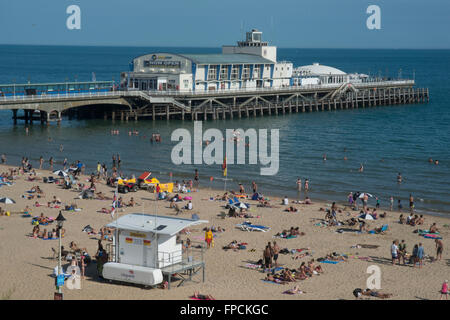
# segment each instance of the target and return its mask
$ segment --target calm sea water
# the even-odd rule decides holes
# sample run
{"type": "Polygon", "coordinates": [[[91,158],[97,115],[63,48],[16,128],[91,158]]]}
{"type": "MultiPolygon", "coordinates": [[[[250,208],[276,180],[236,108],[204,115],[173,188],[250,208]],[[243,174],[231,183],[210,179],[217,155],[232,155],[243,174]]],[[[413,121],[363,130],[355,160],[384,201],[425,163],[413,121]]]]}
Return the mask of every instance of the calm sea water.
{"type": "MultiPolygon", "coordinates": [[[[277,176],[260,176],[257,165],[230,165],[228,186],[237,189],[237,183],[242,182],[249,190],[251,181],[257,181],[260,189],[273,194],[297,197],[296,186],[297,177],[310,179],[310,195],[313,199],[344,200],[350,191],[368,192],[380,197],[382,206],[388,206],[389,196],[402,200],[403,206],[407,207],[410,192],[416,197],[416,208],[428,213],[450,214],[450,78],[450,50],[344,50],[278,49],[278,60],[291,60],[297,66],[318,62],[336,67],[347,72],[357,72],[396,77],[401,69],[401,76],[412,78],[414,74],[418,86],[430,88],[430,103],[425,104],[327,112],[257,117],[257,118],[209,121],[203,124],[204,129],[211,127],[222,129],[231,128],[280,129],[280,168],[277,176]],[[398,186],[396,179],[399,171],[406,181],[398,186]],[[428,157],[441,161],[439,165],[428,164],[428,157]],[[358,173],[359,164],[364,163],[364,173],[358,173]],[[321,157],[325,152],[328,160],[324,162],[321,157]]],[[[79,159],[87,165],[87,171],[94,171],[97,161],[104,162],[110,167],[112,153],[121,154],[124,173],[137,173],[149,169],[164,181],[169,180],[169,172],[173,172],[173,179],[191,179],[195,168],[199,168],[202,185],[223,188],[220,165],[176,166],[171,163],[170,153],[174,144],[170,140],[171,131],[181,127],[193,130],[192,121],[144,121],[124,123],[99,120],[64,120],[59,127],[53,124],[48,127],[35,123],[26,136],[22,120],[14,127],[10,111],[0,112],[0,152],[7,155],[9,163],[19,163],[22,156],[27,156],[36,162],[41,155],[47,160],[52,155],[58,162],[67,157],[71,162],[79,159]],[[147,140],[153,131],[161,133],[163,144],[152,144],[147,140]],[[140,137],[128,136],[128,131],[134,129],[140,130],[140,137]],[[121,130],[119,136],[109,135],[112,128],[121,130]],[[216,177],[212,185],[209,181],[210,176],[216,177]],[[65,151],[58,151],[61,143],[65,151]]],[[[186,52],[197,53],[220,52],[221,49],[190,48],[63,47],[41,46],[0,46],[0,83],[43,82],[52,82],[70,80],[89,81],[94,71],[98,80],[119,79],[120,71],[126,71],[132,58],[150,52],[186,52]]]]}

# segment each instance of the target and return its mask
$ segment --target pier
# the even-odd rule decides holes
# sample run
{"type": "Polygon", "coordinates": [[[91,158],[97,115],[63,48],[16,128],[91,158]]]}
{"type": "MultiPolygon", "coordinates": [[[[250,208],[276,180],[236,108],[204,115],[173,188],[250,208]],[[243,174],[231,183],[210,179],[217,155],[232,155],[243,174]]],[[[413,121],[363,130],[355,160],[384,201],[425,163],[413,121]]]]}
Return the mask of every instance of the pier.
{"type": "Polygon", "coordinates": [[[12,110],[12,118],[15,125],[19,119],[31,124],[35,121],[45,124],[62,121],[63,117],[82,119],[97,118],[124,121],[137,121],[141,119],[164,120],[178,119],[185,120],[209,120],[227,119],[308,112],[354,109],[370,107],[425,103],[429,102],[429,88],[415,88],[415,80],[393,80],[358,83],[329,84],[231,90],[213,90],[201,92],[181,91],[115,90],[111,87],[109,91],[99,92],[84,92],[44,95],[0,96],[0,110],[12,110]]]}

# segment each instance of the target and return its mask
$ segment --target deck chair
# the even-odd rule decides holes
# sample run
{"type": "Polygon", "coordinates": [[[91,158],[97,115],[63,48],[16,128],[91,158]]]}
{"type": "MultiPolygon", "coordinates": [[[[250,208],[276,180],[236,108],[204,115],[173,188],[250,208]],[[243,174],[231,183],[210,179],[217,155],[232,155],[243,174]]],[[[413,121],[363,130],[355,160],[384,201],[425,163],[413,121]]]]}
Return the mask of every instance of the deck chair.
{"type": "Polygon", "coordinates": [[[258,231],[265,232],[271,229],[268,227],[260,225],[253,225],[250,223],[245,223],[245,222],[241,224],[237,224],[236,227],[239,228],[244,231],[258,231]]]}

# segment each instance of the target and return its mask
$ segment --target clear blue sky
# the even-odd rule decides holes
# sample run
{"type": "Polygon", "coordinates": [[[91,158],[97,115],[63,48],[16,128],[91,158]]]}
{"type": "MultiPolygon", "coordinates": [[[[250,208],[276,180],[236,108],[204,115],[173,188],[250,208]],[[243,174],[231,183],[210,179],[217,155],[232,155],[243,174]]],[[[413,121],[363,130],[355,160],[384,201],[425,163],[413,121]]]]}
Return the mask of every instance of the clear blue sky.
{"type": "Polygon", "coordinates": [[[280,47],[315,48],[450,48],[450,0],[244,0],[65,0],[0,0],[0,43],[5,44],[97,45],[219,47],[223,44],[233,44],[242,37],[241,29],[257,28],[263,31],[263,38],[280,47]],[[81,30],[67,30],[66,25],[67,16],[66,8],[73,3],[81,7],[81,30]],[[366,23],[368,16],[365,11],[370,4],[379,5],[381,9],[381,30],[367,30],[366,23]]]}

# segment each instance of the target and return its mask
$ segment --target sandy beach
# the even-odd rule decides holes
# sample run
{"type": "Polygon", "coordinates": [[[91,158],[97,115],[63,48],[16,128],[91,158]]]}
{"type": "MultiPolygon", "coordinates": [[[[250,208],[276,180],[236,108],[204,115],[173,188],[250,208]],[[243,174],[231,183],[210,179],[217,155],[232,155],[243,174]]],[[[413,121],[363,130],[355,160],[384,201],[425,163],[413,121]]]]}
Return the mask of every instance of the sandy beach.
{"type": "MultiPolygon", "coordinates": [[[[439,291],[444,280],[449,278],[448,267],[449,228],[443,225],[450,224],[450,220],[444,217],[426,216],[424,226],[414,227],[398,223],[399,213],[387,211],[387,217],[369,222],[369,230],[387,223],[389,228],[386,234],[372,234],[351,232],[337,233],[339,226],[321,227],[316,225],[326,214],[319,208],[329,208],[332,203],[320,203],[313,201],[312,205],[293,204],[299,211],[294,213],[282,211],[287,207],[281,204],[281,199],[269,197],[276,208],[256,207],[257,202],[249,200],[252,215],[261,217],[249,219],[254,223],[271,227],[268,232],[247,232],[236,229],[235,225],[247,220],[243,218],[219,217],[220,212],[226,212],[223,202],[208,199],[224,192],[205,188],[191,194],[194,208],[192,212],[187,211],[181,216],[190,218],[192,213],[197,213],[201,219],[208,220],[210,224],[197,226],[190,235],[181,235],[182,240],[188,237],[195,241],[204,236],[203,227],[210,226],[226,228],[224,233],[217,233],[214,247],[206,251],[206,281],[202,284],[200,276],[194,277],[195,282],[187,282],[179,288],[174,281],[172,289],[145,289],[139,286],[108,282],[98,279],[94,261],[87,269],[87,276],[82,282],[82,290],[63,289],[65,299],[187,299],[195,291],[225,300],[244,299],[355,299],[352,293],[355,288],[366,288],[367,267],[374,264],[381,269],[381,292],[392,293],[392,299],[439,299],[439,291]],[[262,281],[266,275],[259,271],[245,268],[246,263],[254,263],[262,258],[263,250],[267,242],[275,240],[282,249],[310,248],[312,258],[317,259],[333,252],[350,255],[348,261],[332,264],[316,263],[324,268],[324,273],[304,280],[282,285],[262,281]],[[390,247],[394,239],[405,240],[409,254],[416,243],[422,242],[427,256],[436,257],[435,240],[421,237],[412,231],[419,228],[426,229],[435,221],[443,237],[444,249],[441,261],[430,262],[426,259],[423,268],[391,264],[390,247]],[[305,235],[292,239],[281,239],[272,237],[284,229],[297,226],[305,235]],[[223,250],[222,247],[234,240],[248,243],[246,250],[223,250]],[[281,292],[299,285],[304,294],[286,295],[281,292]],[[377,249],[351,248],[358,244],[379,245],[377,249]]],[[[62,200],[63,205],[74,203],[83,210],[79,212],[62,211],[67,220],[64,226],[66,234],[62,242],[67,249],[71,241],[75,241],[79,247],[86,247],[91,256],[95,256],[98,238],[81,231],[87,224],[97,229],[112,221],[111,215],[98,212],[101,208],[111,208],[111,200],[78,200],[78,192],[62,189],[60,185],[26,181],[26,175],[17,177],[12,186],[1,186],[0,196],[15,199],[15,204],[0,204],[1,209],[12,212],[10,216],[0,216],[0,250],[2,258],[0,264],[0,296],[4,299],[53,299],[55,288],[52,272],[58,261],[52,259],[52,248],[58,249],[58,241],[37,239],[27,236],[32,232],[31,218],[24,218],[20,212],[28,205],[32,210],[32,216],[43,214],[49,217],[57,217],[60,209],[33,206],[36,200],[27,200],[21,196],[38,184],[46,196],[37,200],[44,204],[56,196],[62,200]]],[[[132,196],[140,206],[120,209],[118,215],[140,212],[170,216],[176,214],[167,201],[154,201],[154,195],[140,189],[137,193],[121,194],[126,203],[132,196]]],[[[311,256],[294,260],[292,254],[280,254],[279,262],[283,267],[298,268],[301,262],[309,262],[311,256]]],[[[346,220],[359,213],[339,205],[338,220],[346,220]]],[[[97,184],[97,190],[112,198],[114,189],[102,182],[97,184]]],[[[36,170],[39,178],[51,175],[47,170],[36,170]]],[[[0,172],[6,171],[13,166],[1,165],[0,172]]],[[[80,181],[86,184],[87,176],[81,176],[80,181]]],[[[238,186],[232,185],[230,189],[238,190],[238,186]]],[[[407,209],[402,213],[407,217],[407,209]]]]}

